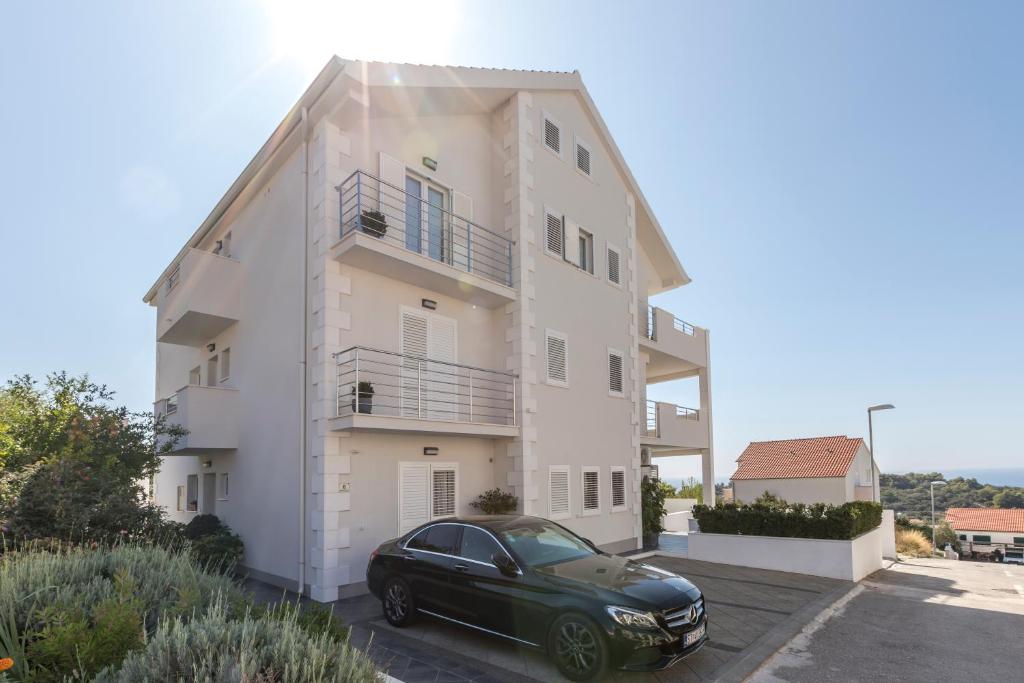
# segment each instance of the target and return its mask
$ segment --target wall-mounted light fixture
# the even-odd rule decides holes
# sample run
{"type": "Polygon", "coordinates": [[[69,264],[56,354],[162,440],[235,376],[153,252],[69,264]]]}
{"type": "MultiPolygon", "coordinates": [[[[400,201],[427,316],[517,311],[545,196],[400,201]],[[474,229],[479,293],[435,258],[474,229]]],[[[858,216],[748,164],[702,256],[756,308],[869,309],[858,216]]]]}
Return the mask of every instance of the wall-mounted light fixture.
{"type": "Polygon", "coordinates": [[[207,460],[202,462],[202,464],[203,468],[211,468],[212,466],[212,460],[207,460]]]}
{"type": "Polygon", "coordinates": [[[422,162],[424,166],[431,170],[436,170],[438,165],[436,160],[426,156],[422,157],[422,162]]]}
{"type": "Polygon", "coordinates": [[[216,347],[215,343],[209,343],[206,348],[207,348],[208,352],[212,352],[215,351],[216,347]]]}
{"type": "Polygon", "coordinates": [[[421,302],[422,307],[429,310],[436,310],[437,306],[437,302],[433,300],[423,298],[421,302]]]}
{"type": "Polygon", "coordinates": [[[426,456],[435,456],[439,454],[439,447],[423,447],[423,454],[426,456]]]}

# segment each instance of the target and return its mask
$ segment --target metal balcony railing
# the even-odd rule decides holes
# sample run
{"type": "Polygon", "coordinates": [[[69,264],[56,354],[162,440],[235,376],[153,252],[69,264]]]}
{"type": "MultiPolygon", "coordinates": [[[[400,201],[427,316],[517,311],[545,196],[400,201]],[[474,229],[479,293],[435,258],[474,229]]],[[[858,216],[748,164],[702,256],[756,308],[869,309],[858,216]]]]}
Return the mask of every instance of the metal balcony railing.
{"type": "Polygon", "coordinates": [[[676,419],[698,421],[700,418],[700,410],[651,400],[646,400],[646,435],[653,437],[661,437],[661,428],[658,405],[664,405],[671,406],[674,410],[676,419]]]}
{"type": "MultiPolygon", "coordinates": [[[[647,309],[645,337],[653,341],[657,341],[657,316],[656,312],[658,308],[652,305],[648,305],[647,309]]],[[[693,325],[673,315],[672,314],[673,328],[676,330],[690,336],[695,335],[695,329],[693,325]]]]}
{"type": "Polygon", "coordinates": [[[356,346],[336,354],[337,397],[336,414],[340,417],[358,414],[515,426],[516,422],[516,374],[441,361],[417,356],[356,346]]]}
{"type": "Polygon", "coordinates": [[[339,186],[342,237],[353,231],[358,231],[443,263],[464,272],[471,273],[506,286],[513,286],[512,251],[513,242],[449,211],[444,205],[445,197],[440,194],[433,202],[362,171],[356,171],[339,186]]]}

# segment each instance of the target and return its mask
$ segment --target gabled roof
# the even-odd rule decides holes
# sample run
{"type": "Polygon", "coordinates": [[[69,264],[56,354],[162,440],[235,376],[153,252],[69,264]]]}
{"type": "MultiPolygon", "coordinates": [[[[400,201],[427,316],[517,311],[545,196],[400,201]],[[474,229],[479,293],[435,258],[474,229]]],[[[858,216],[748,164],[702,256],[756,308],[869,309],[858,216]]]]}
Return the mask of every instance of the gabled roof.
{"type": "Polygon", "coordinates": [[[1010,533],[1024,533],[1024,509],[960,508],[949,508],[946,512],[946,521],[954,530],[1003,532],[1010,533]]]}
{"type": "Polygon", "coordinates": [[[209,232],[215,228],[230,206],[259,174],[262,168],[299,126],[302,111],[313,107],[331,88],[337,80],[346,77],[359,89],[428,88],[442,91],[463,107],[467,101],[485,107],[492,104],[491,97],[479,97],[480,93],[505,97],[517,91],[559,90],[576,92],[625,180],[637,199],[637,230],[639,243],[663,247],[649,254],[659,275],[662,291],[687,284],[690,280],[583,83],[578,71],[569,72],[400,64],[346,60],[333,56],[274,132],[178,254],[145,295],[144,301],[152,302],[160,284],[189,249],[197,246],[209,232]]]}
{"type": "Polygon", "coordinates": [[[751,442],[737,460],[739,465],[731,480],[743,480],[844,477],[848,472],[858,451],[863,444],[863,439],[843,436],[824,437],[758,442],[751,442]]]}

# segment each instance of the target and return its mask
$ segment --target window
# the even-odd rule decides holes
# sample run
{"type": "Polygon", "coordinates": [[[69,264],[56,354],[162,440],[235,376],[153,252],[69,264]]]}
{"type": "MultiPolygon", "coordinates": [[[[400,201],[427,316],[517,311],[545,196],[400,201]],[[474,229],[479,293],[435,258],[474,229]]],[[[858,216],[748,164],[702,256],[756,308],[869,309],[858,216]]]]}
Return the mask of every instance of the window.
{"type": "Polygon", "coordinates": [[[220,382],[223,382],[229,379],[230,375],[230,368],[231,352],[230,348],[225,348],[221,353],[220,378],[220,382]]]}
{"type": "Polygon", "coordinates": [[[506,554],[503,550],[495,541],[491,535],[486,532],[476,528],[467,526],[462,529],[461,547],[458,555],[463,558],[492,565],[492,555],[497,553],[506,554]]]}
{"type": "Polygon", "coordinates": [[[967,535],[965,534],[960,534],[959,536],[959,540],[963,541],[967,541],[967,535]]]}
{"type": "Polygon", "coordinates": [[[499,533],[502,539],[528,567],[538,567],[549,566],[595,555],[595,550],[582,539],[569,531],[553,524],[542,522],[528,522],[522,527],[506,529],[499,533]]]}
{"type": "Polygon", "coordinates": [[[550,466],[549,471],[549,518],[553,520],[568,518],[571,514],[571,504],[569,480],[569,466],[550,466]]]}
{"type": "Polygon", "coordinates": [[[545,209],[545,249],[548,253],[560,257],[564,257],[564,221],[562,216],[545,209]]]}
{"type": "Polygon", "coordinates": [[[219,475],[218,490],[218,498],[221,500],[228,500],[230,492],[229,485],[229,473],[223,473],[219,475]]]}
{"type": "Polygon", "coordinates": [[[432,468],[432,509],[434,518],[452,516],[456,514],[456,474],[453,468],[432,468]]]}
{"type": "Polygon", "coordinates": [[[991,543],[991,535],[978,535],[976,534],[972,536],[972,542],[985,543],[991,543]]]}
{"type": "Polygon", "coordinates": [[[460,527],[454,524],[440,524],[429,527],[417,534],[405,546],[410,549],[450,555],[454,554],[458,539],[460,527]]]}
{"type": "Polygon", "coordinates": [[[608,386],[609,394],[615,396],[620,397],[624,396],[623,367],[623,352],[608,348],[608,386]]]}
{"type": "Polygon", "coordinates": [[[582,515],[594,515],[600,513],[600,480],[598,467],[585,467],[581,468],[582,500],[582,515]]]}
{"type": "Polygon", "coordinates": [[[198,475],[187,475],[186,486],[186,510],[192,512],[198,511],[198,488],[199,484],[198,475]]]}
{"type": "Polygon", "coordinates": [[[543,140],[544,146],[558,156],[561,157],[561,127],[559,123],[545,113],[543,119],[543,140]]]}
{"type": "Polygon", "coordinates": [[[559,386],[568,386],[567,347],[567,339],[566,335],[548,329],[545,334],[546,364],[546,377],[547,383],[559,386]]]}
{"type": "Polygon", "coordinates": [[[169,293],[177,284],[180,278],[180,263],[172,270],[167,279],[166,283],[166,289],[169,293]]]}
{"type": "Polygon", "coordinates": [[[593,235],[579,228],[578,232],[579,254],[579,267],[583,270],[592,274],[594,271],[593,235]]]}
{"type": "Polygon", "coordinates": [[[576,166],[578,170],[587,176],[591,176],[591,153],[589,147],[577,138],[576,143],[576,166]]]}
{"type": "Polygon", "coordinates": [[[180,484],[177,488],[177,503],[176,507],[177,511],[185,511],[185,501],[186,497],[185,486],[180,486],[180,484]]]}
{"type": "Polygon", "coordinates": [[[617,285],[621,285],[621,275],[620,271],[621,255],[619,249],[609,244],[607,247],[607,275],[609,282],[617,285]]]}
{"type": "Polygon", "coordinates": [[[1024,545],[1024,537],[1014,537],[1013,542],[1014,545],[1024,545]]]}
{"type": "Polygon", "coordinates": [[[217,382],[218,372],[218,356],[216,354],[207,360],[207,386],[215,386],[217,382]]]}
{"type": "Polygon", "coordinates": [[[625,510],[627,508],[626,499],[625,472],[625,467],[614,466],[610,468],[611,494],[611,508],[613,512],[625,510]]]}

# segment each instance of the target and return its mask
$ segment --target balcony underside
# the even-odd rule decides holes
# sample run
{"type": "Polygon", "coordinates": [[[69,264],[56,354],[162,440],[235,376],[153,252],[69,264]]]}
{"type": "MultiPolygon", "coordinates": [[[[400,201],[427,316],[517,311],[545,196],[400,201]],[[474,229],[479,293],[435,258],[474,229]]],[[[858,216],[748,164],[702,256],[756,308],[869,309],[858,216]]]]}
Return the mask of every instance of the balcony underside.
{"type": "Polygon", "coordinates": [[[697,364],[672,355],[659,349],[652,343],[641,335],[640,342],[641,349],[648,354],[648,361],[646,367],[646,384],[653,384],[690,377],[697,375],[700,368],[697,364]]]}
{"type": "Polygon", "coordinates": [[[337,260],[365,270],[381,273],[410,284],[461,300],[488,308],[493,308],[517,300],[516,290],[475,274],[465,272],[442,262],[403,248],[395,244],[358,231],[351,231],[332,246],[332,256],[337,260]]]}
{"type": "Polygon", "coordinates": [[[459,435],[489,438],[512,438],[519,434],[519,426],[440,420],[425,420],[395,416],[362,414],[357,413],[334,418],[329,421],[330,428],[335,431],[365,431],[387,433],[431,435],[459,435]]]}
{"type": "Polygon", "coordinates": [[[158,337],[159,342],[190,346],[200,346],[221,333],[237,321],[233,319],[188,309],[165,332],[158,337]]]}

